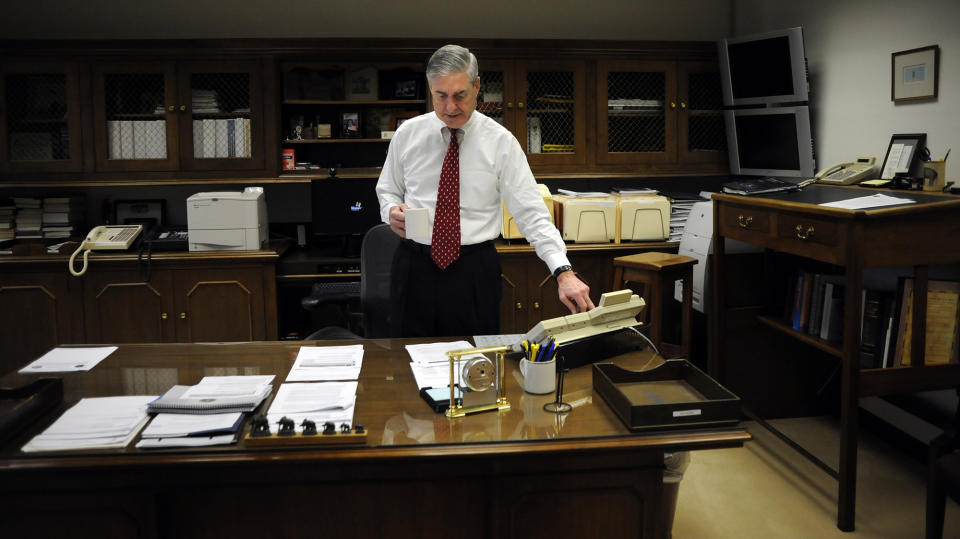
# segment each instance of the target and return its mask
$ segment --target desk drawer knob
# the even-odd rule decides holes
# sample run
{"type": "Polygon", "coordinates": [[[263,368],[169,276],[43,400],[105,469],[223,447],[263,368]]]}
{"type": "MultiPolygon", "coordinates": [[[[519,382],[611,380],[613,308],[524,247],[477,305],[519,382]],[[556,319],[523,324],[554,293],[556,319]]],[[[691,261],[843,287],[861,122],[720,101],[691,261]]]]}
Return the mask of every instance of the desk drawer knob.
{"type": "Polygon", "coordinates": [[[541,306],[539,303],[540,302],[534,302],[533,306],[534,308],[534,310],[539,310],[541,306]]]}
{"type": "Polygon", "coordinates": [[[741,228],[745,229],[749,228],[753,221],[753,217],[749,216],[739,215],[738,218],[738,224],[741,228]]]}
{"type": "Polygon", "coordinates": [[[517,310],[521,310],[523,307],[521,302],[517,302],[515,305],[515,309],[517,310]]]}
{"type": "Polygon", "coordinates": [[[187,318],[187,314],[186,312],[183,312],[179,313],[179,318],[181,319],[185,319],[187,318]]]}
{"type": "Polygon", "coordinates": [[[798,224],[795,229],[797,238],[801,240],[806,240],[815,235],[815,229],[813,225],[808,225],[798,224]]]}
{"type": "Polygon", "coordinates": [[[162,320],[166,320],[168,317],[168,313],[164,312],[161,312],[160,317],[162,320]]]}

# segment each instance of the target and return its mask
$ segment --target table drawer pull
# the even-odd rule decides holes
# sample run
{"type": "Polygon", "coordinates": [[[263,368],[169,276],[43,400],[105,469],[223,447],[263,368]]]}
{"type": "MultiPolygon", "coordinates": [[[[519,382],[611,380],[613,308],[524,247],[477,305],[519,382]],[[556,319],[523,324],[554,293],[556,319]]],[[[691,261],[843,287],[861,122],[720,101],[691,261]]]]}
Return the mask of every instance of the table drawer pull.
{"type": "Polygon", "coordinates": [[[795,229],[797,238],[801,240],[806,240],[814,236],[815,229],[813,225],[808,225],[798,224],[795,229]]]}
{"type": "Polygon", "coordinates": [[[749,228],[753,221],[753,217],[749,216],[739,215],[737,220],[738,224],[741,228],[745,229],[749,228]]]}

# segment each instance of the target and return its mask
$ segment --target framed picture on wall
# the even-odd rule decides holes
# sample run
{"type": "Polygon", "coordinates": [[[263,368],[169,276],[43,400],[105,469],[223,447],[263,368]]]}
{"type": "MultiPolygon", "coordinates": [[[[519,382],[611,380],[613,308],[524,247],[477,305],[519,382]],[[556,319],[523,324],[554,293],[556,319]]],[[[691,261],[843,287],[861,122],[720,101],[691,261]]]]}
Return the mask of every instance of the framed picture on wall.
{"type": "Polygon", "coordinates": [[[933,98],[937,98],[938,92],[939,58],[939,48],[936,44],[925,47],[892,53],[892,66],[891,99],[895,102],[899,102],[933,98]]]}

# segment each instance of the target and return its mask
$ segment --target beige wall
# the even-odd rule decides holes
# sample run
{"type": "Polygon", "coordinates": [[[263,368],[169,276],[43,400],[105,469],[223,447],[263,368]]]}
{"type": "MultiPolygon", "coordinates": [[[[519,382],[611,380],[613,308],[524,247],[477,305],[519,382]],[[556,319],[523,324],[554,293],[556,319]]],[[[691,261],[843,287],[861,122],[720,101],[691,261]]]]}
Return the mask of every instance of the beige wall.
{"type": "Polygon", "coordinates": [[[280,2],[257,0],[156,0],[152,1],[88,0],[32,0],[0,2],[0,36],[14,39],[35,38],[214,38],[237,37],[427,37],[615,39],[636,40],[717,40],[728,32],[730,17],[729,0],[675,0],[668,2],[649,0],[484,0],[473,2],[445,2],[441,0],[287,0],[280,2]]]}

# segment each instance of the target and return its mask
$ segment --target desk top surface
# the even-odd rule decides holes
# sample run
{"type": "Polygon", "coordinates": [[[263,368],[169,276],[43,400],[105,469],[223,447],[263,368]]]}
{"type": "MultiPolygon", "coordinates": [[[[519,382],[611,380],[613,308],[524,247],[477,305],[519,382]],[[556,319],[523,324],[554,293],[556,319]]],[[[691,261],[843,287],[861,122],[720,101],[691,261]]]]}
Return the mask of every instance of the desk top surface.
{"type": "MultiPolygon", "coordinates": [[[[295,451],[325,458],[335,454],[352,458],[379,458],[412,455],[470,454],[477,455],[522,451],[580,450],[601,448],[658,447],[668,450],[740,445],[751,437],[741,427],[694,431],[673,431],[639,435],[629,432],[603,399],[592,390],[592,366],[577,367],[566,375],[564,400],[574,406],[572,413],[557,415],[544,411],[542,405],[554,399],[554,395],[535,395],[522,392],[518,361],[506,359],[507,396],[512,406],[508,411],[479,413],[452,420],[434,412],[420,397],[409,364],[410,358],[403,346],[424,340],[384,339],[360,341],[365,349],[353,421],[363,424],[368,433],[366,447],[309,446],[290,448],[248,448],[242,439],[237,445],[198,449],[137,450],[132,442],[126,449],[106,449],[77,452],[21,453],[18,448],[82,397],[126,395],[161,394],[169,387],[151,387],[151,380],[175,378],[177,384],[196,384],[204,375],[276,374],[274,395],[293,363],[300,347],[327,344],[321,341],[190,344],[140,344],[120,345],[119,349],[89,372],[59,374],[64,383],[64,402],[60,408],[0,448],[0,469],[73,465],[91,456],[108,456],[115,460],[135,459],[142,463],[154,456],[230,460],[263,457],[266,452],[295,451]]],[[[646,350],[621,355],[611,361],[629,369],[651,368],[662,361],[646,350]]],[[[38,377],[10,373],[0,379],[0,387],[24,386],[38,377]]],[[[357,341],[328,341],[331,345],[353,344],[357,341]]],[[[260,407],[264,412],[270,405],[270,398],[260,407]]]]}

